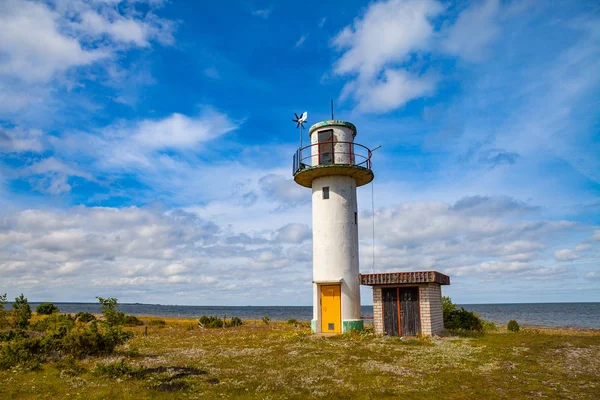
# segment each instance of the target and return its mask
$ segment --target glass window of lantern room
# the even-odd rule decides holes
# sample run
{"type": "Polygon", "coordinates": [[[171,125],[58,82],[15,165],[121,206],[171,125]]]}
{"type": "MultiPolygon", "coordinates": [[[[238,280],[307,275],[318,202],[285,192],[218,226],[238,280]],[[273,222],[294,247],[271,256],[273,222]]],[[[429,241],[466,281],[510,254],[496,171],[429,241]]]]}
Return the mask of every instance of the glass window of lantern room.
{"type": "Polygon", "coordinates": [[[318,131],[319,160],[319,165],[324,165],[333,164],[334,140],[334,134],[332,129],[326,130],[318,131]]]}

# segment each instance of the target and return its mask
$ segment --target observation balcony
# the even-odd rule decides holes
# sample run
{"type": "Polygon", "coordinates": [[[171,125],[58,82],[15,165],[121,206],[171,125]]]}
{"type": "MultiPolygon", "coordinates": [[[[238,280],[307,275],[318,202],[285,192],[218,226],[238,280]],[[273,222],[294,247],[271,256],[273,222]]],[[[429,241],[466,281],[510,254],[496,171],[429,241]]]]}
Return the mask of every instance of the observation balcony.
{"type": "Polygon", "coordinates": [[[372,151],[364,145],[348,141],[337,141],[334,135],[331,139],[326,141],[320,141],[298,149],[293,157],[293,174],[295,182],[304,187],[311,188],[313,180],[320,177],[336,175],[349,176],[353,177],[356,181],[357,187],[370,183],[374,179],[374,175],[371,169],[371,161],[372,151]]]}

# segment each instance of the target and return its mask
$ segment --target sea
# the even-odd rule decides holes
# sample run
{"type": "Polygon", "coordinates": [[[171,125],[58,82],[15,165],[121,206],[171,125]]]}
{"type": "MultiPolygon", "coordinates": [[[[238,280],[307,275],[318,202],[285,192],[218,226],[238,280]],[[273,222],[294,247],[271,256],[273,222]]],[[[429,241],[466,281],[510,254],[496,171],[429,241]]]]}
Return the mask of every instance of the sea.
{"type": "MultiPolygon", "coordinates": [[[[515,319],[520,325],[544,327],[568,327],[590,329],[600,329],[600,302],[584,302],[582,303],[526,303],[504,304],[464,304],[458,306],[477,313],[484,319],[504,326],[509,320],[515,319]]],[[[299,321],[309,321],[312,317],[312,306],[191,306],[148,304],[130,304],[124,303],[119,305],[119,309],[127,314],[144,316],[165,317],[197,318],[203,315],[225,316],[229,318],[236,316],[242,319],[261,319],[264,315],[275,321],[286,321],[293,318],[299,321]]],[[[99,303],[55,303],[63,313],[76,313],[82,311],[94,313],[100,313],[99,303]]],[[[364,317],[373,317],[373,306],[361,306],[361,313],[364,317]]],[[[31,303],[33,310],[40,303],[31,303]]]]}

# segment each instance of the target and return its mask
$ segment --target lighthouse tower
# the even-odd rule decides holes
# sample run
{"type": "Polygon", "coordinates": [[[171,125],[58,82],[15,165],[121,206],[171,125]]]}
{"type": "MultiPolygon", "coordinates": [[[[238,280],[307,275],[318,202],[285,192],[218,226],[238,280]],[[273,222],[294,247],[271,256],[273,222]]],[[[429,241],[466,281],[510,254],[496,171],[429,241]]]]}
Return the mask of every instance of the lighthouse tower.
{"type": "Polygon", "coordinates": [[[315,124],[309,128],[310,145],[298,149],[294,156],[293,174],[295,182],[302,186],[312,189],[313,261],[313,317],[311,324],[313,333],[341,333],[356,329],[364,329],[360,313],[360,296],[358,242],[357,187],[367,184],[375,178],[371,168],[371,150],[353,141],[358,131],[352,123],[338,120],[327,120],[315,124]]]}

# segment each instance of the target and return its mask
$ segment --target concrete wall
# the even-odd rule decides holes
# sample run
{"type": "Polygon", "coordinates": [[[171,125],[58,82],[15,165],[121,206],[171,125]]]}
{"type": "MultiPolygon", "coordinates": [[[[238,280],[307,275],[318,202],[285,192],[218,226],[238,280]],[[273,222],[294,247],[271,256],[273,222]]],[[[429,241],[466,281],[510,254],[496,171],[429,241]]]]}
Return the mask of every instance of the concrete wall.
{"type": "MultiPolygon", "coordinates": [[[[319,159],[318,154],[320,146],[315,145],[319,142],[319,131],[326,131],[333,130],[333,140],[334,164],[353,164],[353,146],[342,142],[353,142],[353,131],[349,128],[345,126],[338,126],[332,125],[330,126],[325,126],[312,132],[311,137],[311,142],[314,146],[311,147],[312,165],[314,166],[319,164],[319,159]]],[[[328,145],[326,148],[330,148],[328,145]]]]}
{"type": "MultiPolygon", "coordinates": [[[[421,326],[421,333],[424,335],[439,335],[444,331],[441,293],[441,286],[436,283],[428,283],[430,284],[412,285],[405,285],[413,287],[418,286],[419,290],[419,299],[421,326]]],[[[373,286],[374,329],[377,334],[384,334],[383,315],[382,287],[400,287],[397,285],[390,285],[388,286],[373,286]]]]}
{"type": "MultiPolygon", "coordinates": [[[[318,283],[329,282],[341,282],[341,299],[342,321],[360,320],[360,286],[358,278],[358,233],[355,215],[357,211],[356,192],[356,182],[352,177],[344,176],[325,176],[314,180],[312,186],[313,194],[312,201],[313,223],[313,281],[318,283]],[[323,199],[322,187],[329,187],[329,199],[323,199]]],[[[317,284],[313,284],[314,294],[313,318],[318,321],[319,296],[317,284]]],[[[320,321],[315,325],[320,328],[320,321]]]]}

